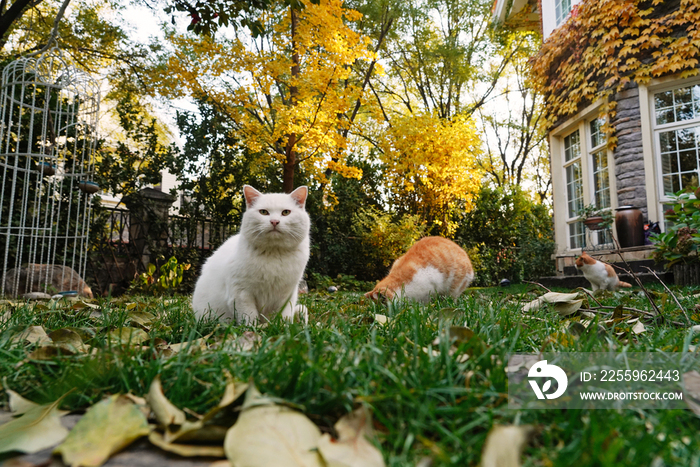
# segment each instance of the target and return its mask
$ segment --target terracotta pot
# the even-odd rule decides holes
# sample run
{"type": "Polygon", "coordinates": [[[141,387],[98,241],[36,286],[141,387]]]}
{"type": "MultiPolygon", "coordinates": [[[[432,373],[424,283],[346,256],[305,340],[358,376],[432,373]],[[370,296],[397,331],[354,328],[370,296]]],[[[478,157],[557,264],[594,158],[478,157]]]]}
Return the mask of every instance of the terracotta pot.
{"type": "Polygon", "coordinates": [[[640,246],[644,246],[644,225],[642,212],[639,208],[632,206],[622,206],[616,209],[615,221],[618,240],[621,248],[626,248],[640,246]]]}
{"type": "Polygon", "coordinates": [[[587,218],[583,220],[584,225],[590,230],[594,231],[601,230],[604,228],[601,224],[603,222],[603,218],[600,216],[593,216],[587,218]]]}

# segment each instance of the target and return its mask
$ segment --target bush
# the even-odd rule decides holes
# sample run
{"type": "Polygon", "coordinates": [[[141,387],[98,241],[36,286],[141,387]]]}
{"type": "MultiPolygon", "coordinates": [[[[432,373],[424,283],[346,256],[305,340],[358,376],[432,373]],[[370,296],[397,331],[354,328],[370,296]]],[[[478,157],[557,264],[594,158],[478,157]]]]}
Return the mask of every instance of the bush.
{"type": "Polygon", "coordinates": [[[655,248],[653,257],[656,262],[664,265],[667,269],[676,264],[690,264],[699,263],[698,248],[700,244],[700,201],[700,187],[695,192],[695,198],[691,198],[693,192],[681,191],[670,197],[674,203],[673,208],[668,210],[665,215],[666,220],[672,223],[665,233],[651,235],[651,241],[655,248]]]}
{"type": "Polygon", "coordinates": [[[359,250],[362,260],[362,266],[366,274],[366,278],[374,280],[380,279],[386,275],[394,260],[405,253],[415,242],[425,235],[427,229],[425,223],[421,220],[419,215],[404,215],[397,217],[373,208],[365,208],[358,211],[353,218],[353,233],[359,240],[359,250]]]}
{"type": "Polygon", "coordinates": [[[349,158],[348,164],[362,169],[362,179],[345,178],[336,174],[331,177],[332,192],[338,203],[330,206],[320,190],[311,190],[306,206],[312,220],[311,244],[312,250],[307,270],[307,279],[313,282],[312,274],[334,278],[351,276],[363,281],[374,281],[383,277],[394,259],[405,252],[408,247],[426,231],[416,216],[396,216],[382,211],[380,198],[381,172],[379,166],[349,158]]]}
{"type": "Polygon", "coordinates": [[[476,273],[474,285],[483,286],[494,285],[504,278],[517,282],[524,280],[532,280],[554,273],[555,265],[551,256],[555,250],[552,219],[546,206],[534,202],[519,187],[507,188],[494,188],[483,186],[475,200],[473,210],[464,214],[459,222],[459,226],[455,235],[455,241],[465,247],[472,260],[476,273]]]}

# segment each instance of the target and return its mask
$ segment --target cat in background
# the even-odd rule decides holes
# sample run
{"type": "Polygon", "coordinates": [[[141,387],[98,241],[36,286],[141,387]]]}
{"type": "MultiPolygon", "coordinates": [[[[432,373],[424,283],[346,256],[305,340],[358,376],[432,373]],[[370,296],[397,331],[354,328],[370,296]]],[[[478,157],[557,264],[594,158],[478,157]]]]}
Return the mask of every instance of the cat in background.
{"type": "Polygon", "coordinates": [[[614,291],[619,287],[632,287],[632,285],[626,282],[620,281],[612,266],[606,263],[597,260],[593,258],[585,252],[581,252],[583,253],[576,259],[575,264],[576,268],[582,271],[584,276],[591,284],[593,292],[599,289],[614,291]]]}
{"type": "Polygon", "coordinates": [[[283,318],[291,320],[298,311],[307,322],[306,307],[296,305],[299,285],[310,254],[310,244],[309,240],[310,220],[305,210],[308,188],[303,186],[288,194],[263,194],[247,185],[242,189],[247,208],[242,218],[240,233],[231,237],[219,247],[205,263],[195,287],[192,300],[193,308],[198,318],[211,313],[230,321],[252,324],[261,320],[268,320],[281,310],[283,318]]]}
{"type": "Polygon", "coordinates": [[[474,271],[470,260],[466,252],[458,245],[452,241],[441,237],[425,237],[417,242],[402,256],[394,262],[387,277],[380,281],[373,290],[364,295],[376,301],[382,295],[389,299],[398,298],[409,298],[424,303],[429,301],[431,294],[447,295],[457,299],[474,279],[474,271]]]}
{"type": "Polygon", "coordinates": [[[6,295],[13,297],[16,289],[18,297],[26,293],[39,292],[46,292],[50,294],[69,291],[75,291],[81,296],[89,298],[93,298],[93,293],[91,289],[75,270],[67,266],[33,263],[31,263],[21,268],[15,268],[8,270],[5,276],[4,290],[6,295]]]}

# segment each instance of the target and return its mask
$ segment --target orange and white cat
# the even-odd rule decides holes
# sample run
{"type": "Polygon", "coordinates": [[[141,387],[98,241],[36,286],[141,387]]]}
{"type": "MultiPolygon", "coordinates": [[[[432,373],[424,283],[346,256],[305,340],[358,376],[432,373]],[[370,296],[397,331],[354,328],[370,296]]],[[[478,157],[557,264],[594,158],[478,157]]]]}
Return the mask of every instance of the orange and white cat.
{"type": "Polygon", "coordinates": [[[632,285],[626,282],[620,281],[612,266],[606,263],[597,260],[593,258],[584,251],[575,261],[576,268],[582,271],[584,276],[591,284],[593,292],[599,289],[614,291],[619,287],[632,287],[632,285]]]}
{"type": "Polygon", "coordinates": [[[474,278],[474,271],[470,260],[466,252],[458,245],[452,241],[441,237],[427,237],[418,241],[402,256],[395,261],[387,277],[380,281],[373,290],[364,295],[376,301],[382,295],[390,299],[397,298],[410,298],[420,302],[428,302],[431,295],[448,295],[456,299],[467,288],[474,278]]]}

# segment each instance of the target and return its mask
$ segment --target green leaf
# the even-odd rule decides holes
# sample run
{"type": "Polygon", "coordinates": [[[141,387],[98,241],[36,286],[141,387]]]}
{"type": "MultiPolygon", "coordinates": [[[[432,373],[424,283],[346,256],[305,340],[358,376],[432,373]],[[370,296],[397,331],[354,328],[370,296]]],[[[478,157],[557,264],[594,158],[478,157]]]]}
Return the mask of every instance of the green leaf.
{"type": "Polygon", "coordinates": [[[20,417],[0,426],[0,453],[15,451],[26,453],[34,453],[58,444],[66,438],[68,431],[60,422],[60,418],[68,412],[58,410],[59,404],[67,394],[50,404],[38,406],[29,409],[20,417]]]}
{"type": "Polygon", "coordinates": [[[122,395],[113,395],[91,407],[77,423],[63,443],[54,450],[54,454],[62,454],[63,462],[70,466],[97,467],[105,463],[111,455],[119,451],[137,439],[148,434],[150,430],[146,418],[138,407],[129,399],[122,395]]]}

